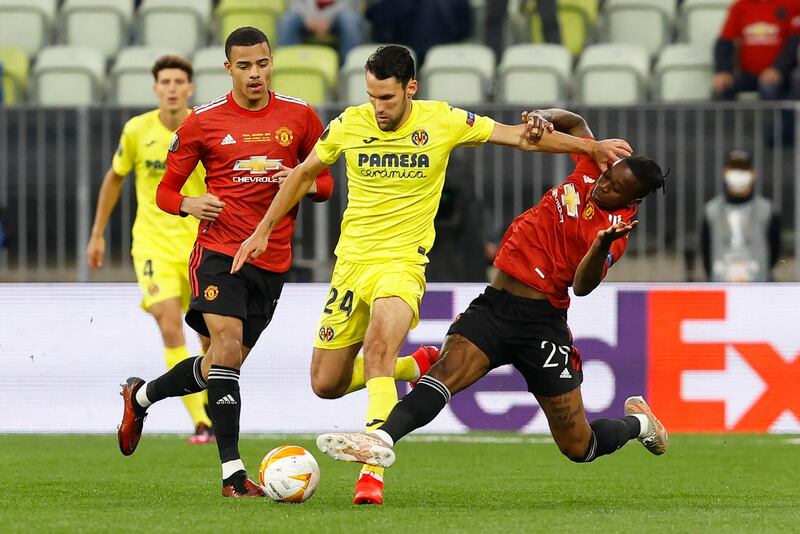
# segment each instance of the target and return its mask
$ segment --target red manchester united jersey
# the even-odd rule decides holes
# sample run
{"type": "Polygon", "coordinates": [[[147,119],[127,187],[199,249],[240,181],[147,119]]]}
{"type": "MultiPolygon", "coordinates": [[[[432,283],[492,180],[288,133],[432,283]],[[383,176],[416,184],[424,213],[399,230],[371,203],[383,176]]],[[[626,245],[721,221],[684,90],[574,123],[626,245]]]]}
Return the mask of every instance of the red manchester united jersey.
{"type": "MultiPolygon", "coordinates": [[[[591,201],[591,192],[601,171],[590,157],[573,155],[577,167],[564,183],[549,190],[538,204],[516,218],[505,233],[494,263],[496,267],[546,295],[553,306],[562,309],[569,308],[568,287],[572,285],[578,265],[590,248],[599,231],[619,221],[630,221],[636,214],[636,208],[628,208],[612,212],[604,211],[591,201]]],[[[609,267],[622,256],[627,245],[627,236],[613,242],[603,273],[604,278],[609,267]]]]}
{"type": "MultiPolygon", "coordinates": [[[[323,130],[321,122],[312,108],[302,100],[271,92],[268,105],[260,111],[249,111],[239,106],[230,94],[195,108],[177,132],[166,161],[167,170],[157,192],[157,205],[167,212],[178,214],[182,198],[179,192],[186,178],[200,160],[207,171],[206,182],[208,192],[218,197],[226,205],[215,221],[202,221],[198,230],[197,242],[204,247],[223,254],[234,256],[242,242],[248,238],[262,218],[278,191],[278,182],[273,177],[282,164],[292,168],[307,157],[323,130]]],[[[266,252],[250,262],[256,266],[274,272],[286,272],[291,264],[291,243],[297,210],[296,206],[272,231],[266,252]]],[[[312,200],[323,201],[330,197],[334,183],[327,169],[316,179],[317,191],[312,200]]]]}
{"type": "Polygon", "coordinates": [[[800,3],[796,0],[737,0],[730,8],[720,36],[725,39],[738,42],[739,65],[743,72],[758,75],[766,68],[772,66],[789,38],[800,30],[800,3]]]}

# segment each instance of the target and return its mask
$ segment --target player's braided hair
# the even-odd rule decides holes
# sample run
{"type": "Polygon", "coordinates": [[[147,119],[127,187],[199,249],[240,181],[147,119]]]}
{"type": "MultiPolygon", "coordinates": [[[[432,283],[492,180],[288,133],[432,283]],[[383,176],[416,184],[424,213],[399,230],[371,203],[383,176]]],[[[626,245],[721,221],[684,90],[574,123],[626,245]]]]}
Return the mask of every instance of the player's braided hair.
{"type": "Polygon", "coordinates": [[[365,66],[366,70],[371,73],[379,80],[383,80],[392,77],[396,78],[401,84],[405,88],[410,80],[415,79],[415,67],[414,60],[408,49],[402,46],[394,45],[386,45],[378,48],[368,59],[365,66]]]}
{"type": "Polygon", "coordinates": [[[161,70],[173,68],[183,70],[187,75],[189,82],[192,82],[193,72],[192,63],[182,57],[175,55],[165,55],[157,59],[152,69],[152,73],[156,82],[158,81],[158,74],[161,70]]]}
{"type": "Polygon", "coordinates": [[[227,38],[225,44],[225,54],[227,59],[230,60],[230,54],[232,46],[251,46],[259,44],[263,42],[267,43],[268,48],[271,50],[271,46],[267,37],[261,30],[253,27],[240,27],[233,31],[227,38]]]}
{"type": "Polygon", "coordinates": [[[664,173],[659,165],[652,159],[642,156],[631,156],[624,159],[633,174],[642,184],[644,188],[643,196],[646,196],[655,191],[661,189],[665,192],[665,179],[669,172],[664,173]]]}

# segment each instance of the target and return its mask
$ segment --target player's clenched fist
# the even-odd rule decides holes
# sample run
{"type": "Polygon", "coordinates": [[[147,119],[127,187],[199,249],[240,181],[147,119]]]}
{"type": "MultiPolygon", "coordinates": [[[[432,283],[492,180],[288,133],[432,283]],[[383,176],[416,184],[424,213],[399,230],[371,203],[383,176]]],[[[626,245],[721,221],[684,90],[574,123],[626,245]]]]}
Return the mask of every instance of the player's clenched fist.
{"type": "Polygon", "coordinates": [[[224,207],[224,202],[220,201],[218,197],[209,193],[207,193],[199,197],[184,197],[180,206],[180,211],[191,215],[201,220],[210,221],[216,220],[224,207]]]}
{"type": "Polygon", "coordinates": [[[526,124],[525,137],[532,143],[538,143],[541,139],[545,132],[552,133],[554,130],[554,125],[543,115],[537,111],[522,111],[522,121],[526,124]]]}
{"type": "Polygon", "coordinates": [[[87,251],[88,265],[92,270],[96,270],[102,267],[103,263],[105,248],[105,238],[100,234],[99,236],[92,236],[87,247],[87,251]]]}

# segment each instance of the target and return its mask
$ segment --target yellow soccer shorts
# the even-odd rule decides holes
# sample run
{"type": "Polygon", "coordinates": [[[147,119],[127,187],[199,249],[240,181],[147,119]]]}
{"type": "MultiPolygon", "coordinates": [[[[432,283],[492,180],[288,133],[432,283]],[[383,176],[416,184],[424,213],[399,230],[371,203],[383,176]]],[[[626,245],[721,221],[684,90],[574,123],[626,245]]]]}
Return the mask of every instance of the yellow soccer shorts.
{"type": "Polygon", "coordinates": [[[133,262],[139,287],[143,295],[141,306],[147,312],[153,305],[174,298],[179,298],[184,312],[188,309],[191,293],[188,275],[188,262],[174,262],[154,257],[134,257],[133,262]]]}
{"type": "Polygon", "coordinates": [[[327,300],[316,333],[314,347],[329,349],[343,348],[363,341],[370,320],[372,304],[378,298],[395,296],[400,298],[410,306],[413,312],[411,330],[418,324],[420,303],[426,288],[425,265],[405,262],[389,262],[374,264],[359,264],[340,259],[335,264],[327,300]]]}

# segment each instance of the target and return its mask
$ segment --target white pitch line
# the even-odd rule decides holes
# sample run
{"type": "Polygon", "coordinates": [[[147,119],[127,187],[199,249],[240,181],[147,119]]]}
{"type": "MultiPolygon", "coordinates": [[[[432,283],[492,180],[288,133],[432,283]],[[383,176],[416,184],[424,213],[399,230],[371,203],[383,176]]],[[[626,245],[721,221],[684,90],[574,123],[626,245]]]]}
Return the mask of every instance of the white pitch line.
{"type": "Polygon", "coordinates": [[[505,444],[554,444],[553,439],[549,437],[500,436],[480,436],[458,435],[418,435],[416,436],[409,436],[403,441],[416,442],[442,442],[446,443],[505,444]]]}
{"type": "MultiPolygon", "coordinates": [[[[420,434],[416,435],[410,435],[403,438],[403,442],[434,443],[457,443],[490,444],[554,444],[552,438],[548,436],[495,436],[460,434],[447,435],[439,434],[420,434]]],[[[243,434],[243,436],[267,439],[292,440],[315,439],[317,434],[243,434]]]]}

